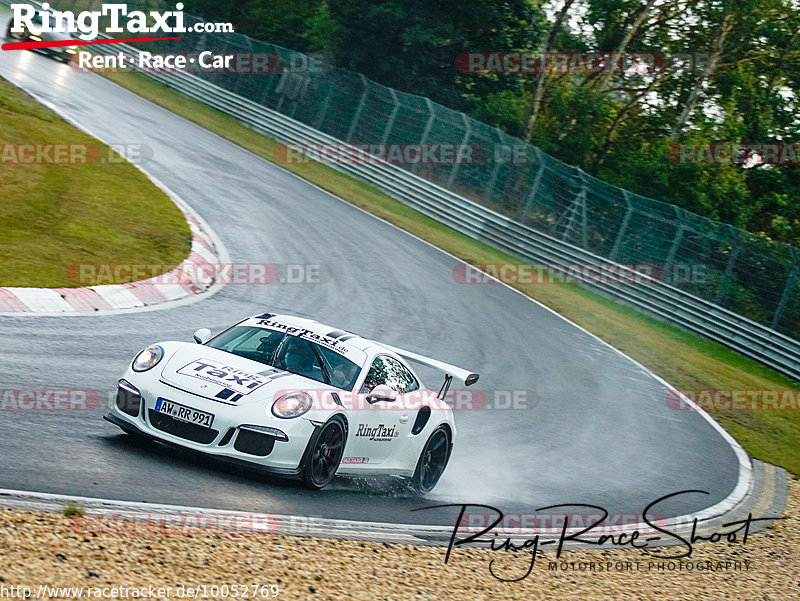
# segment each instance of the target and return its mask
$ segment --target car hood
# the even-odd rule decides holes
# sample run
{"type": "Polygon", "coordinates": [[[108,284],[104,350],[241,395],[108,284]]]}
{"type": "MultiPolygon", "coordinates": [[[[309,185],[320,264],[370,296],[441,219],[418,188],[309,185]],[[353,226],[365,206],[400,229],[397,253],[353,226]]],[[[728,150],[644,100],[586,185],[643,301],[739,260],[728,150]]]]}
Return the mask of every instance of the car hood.
{"type": "Polygon", "coordinates": [[[166,360],[161,372],[161,379],[164,383],[189,393],[231,405],[241,406],[261,402],[272,402],[281,394],[296,390],[327,389],[331,387],[310,379],[223,351],[198,344],[186,344],[179,348],[166,360]]]}

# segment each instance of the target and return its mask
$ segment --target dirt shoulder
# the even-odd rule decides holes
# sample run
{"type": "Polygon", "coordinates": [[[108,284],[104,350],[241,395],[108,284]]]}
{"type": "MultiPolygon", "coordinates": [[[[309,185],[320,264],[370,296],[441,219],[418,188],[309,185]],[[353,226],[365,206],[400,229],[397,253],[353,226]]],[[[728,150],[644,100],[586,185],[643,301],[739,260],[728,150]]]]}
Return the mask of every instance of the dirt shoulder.
{"type": "MultiPolygon", "coordinates": [[[[490,574],[489,564],[496,575],[511,579],[524,575],[530,562],[527,551],[516,554],[479,549],[456,548],[445,566],[445,548],[201,530],[185,530],[148,527],[99,528],[89,519],[15,510],[0,511],[0,598],[23,598],[18,586],[31,587],[31,598],[74,598],[113,593],[114,588],[123,588],[119,595],[131,598],[176,598],[195,587],[193,598],[266,598],[293,599],[447,599],[470,600],[492,599],[523,600],[559,598],[586,601],[605,599],[723,599],[774,601],[797,599],[800,585],[800,480],[790,480],[788,501],[783,518],[765,530],[749,536],[746,543],[697,544],[691,557],[672,561],[632,549],[565,551],[554,569],[555,553],[548,549],[525,579],[515,583],[501,582],[490,574]],[[78,591],[40,591],[39,586],[78,587],[78,591]]],[[[675,555],[684,547],[660,547],[652,550],[659,555],[675,555]]]]}

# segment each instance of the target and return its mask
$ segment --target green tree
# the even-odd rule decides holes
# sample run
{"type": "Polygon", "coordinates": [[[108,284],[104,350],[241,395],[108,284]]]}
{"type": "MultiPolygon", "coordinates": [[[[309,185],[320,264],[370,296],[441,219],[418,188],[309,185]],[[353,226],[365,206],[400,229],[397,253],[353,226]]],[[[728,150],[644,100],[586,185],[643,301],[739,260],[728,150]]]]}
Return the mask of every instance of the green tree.
{"type": "Polygon", "coordinates": [[[208,20],[232,23],[236,32],[261,40],[302,52],[314,49],[315,40],[305,36],[311,24],[315,24],[324,5],[323,0],[293,0],[289,2],[285,0],[231,0],[227,2],[218,2],[210,0],[185,0],[185,10],[191,14],[197,14],[208,20]]]}
{"type": "Polygon", "coordinates": [[[436,2],[421,0],[329,0],[329,15],[338,25],[334,41],[337,65],[360,73],[387,86],[428,97],[453,108],[464,108],[467,103],[465,95],[480,96],[510,88],[518,89],[520,83],[517,77],[509,76],[465,77],[456,69],[455,60],[460,53],[491,51],[498,52],[530,49],[540,36],[543,19],[540,8],[526,0],[443,0],[436,2]]]}

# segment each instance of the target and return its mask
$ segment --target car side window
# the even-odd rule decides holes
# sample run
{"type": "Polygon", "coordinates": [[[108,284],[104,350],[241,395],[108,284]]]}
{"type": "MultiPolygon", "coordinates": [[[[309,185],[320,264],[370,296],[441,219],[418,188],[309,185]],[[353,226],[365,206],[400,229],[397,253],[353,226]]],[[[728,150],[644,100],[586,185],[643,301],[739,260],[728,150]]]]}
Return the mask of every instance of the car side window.
{"type": "Polygon", "coordinates": [[[387,373],[387,384],[399,393],[407,393],[418,389],[419,385],[416,379],[408,369],[398,361],[392,357],[386,356],[382,357],[387,373]]]}
{"type": "Polygon", "coordinates": [[[386,383],[385,373],[383,368],[382,357],[376,357],[369,369],[359,394],[366,394],[372,391],[375,387],[386,383]]]}
{"type": "Polygon", "coordinates": [[[377,356],[374,361],[368,372],[360,392],[362,394],[366,394],[372,391],[376,386],[385,384],[394,390],[400,393],[404,393],[413,391],[419,389],[419,384],[416,379],[410,371],[398,361],[392,357],[386,356],[377,356]]]}

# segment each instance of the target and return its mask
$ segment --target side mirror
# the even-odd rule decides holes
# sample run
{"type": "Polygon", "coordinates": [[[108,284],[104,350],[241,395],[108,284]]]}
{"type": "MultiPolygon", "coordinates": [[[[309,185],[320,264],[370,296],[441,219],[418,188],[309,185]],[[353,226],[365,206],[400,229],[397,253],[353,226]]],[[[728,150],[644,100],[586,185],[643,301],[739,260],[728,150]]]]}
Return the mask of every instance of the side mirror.
{"type": "Polygon", "coordinates": [[[387,385],[383,384],[375,387],[367,396],[367,401],[371,404],[383,401],[388,402],[392,402],[396,400],[398,395],[396,391],[387,385]]]}
{"type": "Polygon", "coordinates": [[[202,328],[193,333],[193,337],[196,343],[201,345],[207,343],[211,338],[211,333],[210,329],[206,328],[202,328]]]}

